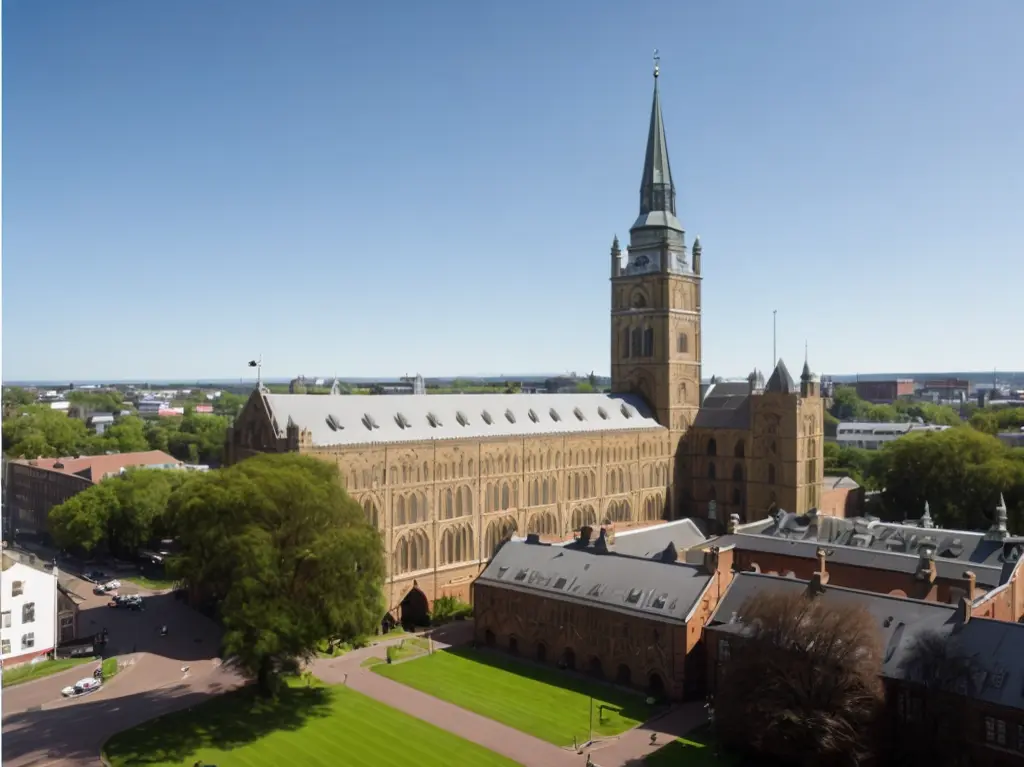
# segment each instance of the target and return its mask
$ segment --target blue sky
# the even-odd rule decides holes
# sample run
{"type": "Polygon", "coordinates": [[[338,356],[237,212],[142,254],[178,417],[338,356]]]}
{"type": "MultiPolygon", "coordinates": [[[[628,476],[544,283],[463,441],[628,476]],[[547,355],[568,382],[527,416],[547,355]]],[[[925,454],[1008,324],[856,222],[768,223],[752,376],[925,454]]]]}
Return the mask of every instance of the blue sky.
{"type": "Polygon", "coordinates": [[[249,376],[244,362],[262,352],[268,377],[307,373],[369,376],[609,371],[609,246],[635,219],[651,95],[651,49],[661,49],[663,102],[681,221],[703,244],[704,374],[737,375],[771,364],[772,309],[778,309],[779,352],[798,368],[806,339],[814,368],[830,373],[1024,368],[1021,230],[1024,206],[1023,2],[989,0],[973,9],[952,0],[621,2],[585,0],[439,3],[234,0],[180,2],[8,0],[3,5],[3,373],[5,379],[191,378],[249,376]]]}

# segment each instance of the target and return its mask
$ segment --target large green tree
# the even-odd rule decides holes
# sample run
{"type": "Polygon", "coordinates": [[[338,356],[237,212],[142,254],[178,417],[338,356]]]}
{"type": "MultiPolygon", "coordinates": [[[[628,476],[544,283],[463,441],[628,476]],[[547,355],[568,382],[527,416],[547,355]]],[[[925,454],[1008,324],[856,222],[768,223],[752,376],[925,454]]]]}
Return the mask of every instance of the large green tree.
{"type": "Polygon", "coordinates": [[[956,529],[983,529],[991,524],[993,512],[1002,493],[1010,510],[1011,529],[1021,530],[1021,514],[1024,503],[1024,457],[1020,452],[1009,449],[997,439],[968,427],[960,427],[943,431],[911,434],[886,445],[879,455],[879,485],[885,488],[884,499],[886,508],[910,517],[918,516],[927,500],[933,516],[941,526],[956,529]]]}
{"type": "Polygon", "coordinates": [[[171,492],[193,476],[180,471],[138,468],[130,469],[121,475],[106,479],[53,508],[49,514],[50,533],[60,547],[87,552],[102,551],[131,556],[153,539],[172,534],[166,515],[171,492]]]}
{"type": "Polygon", "coordinates": [[[20,409],[3,420],[3,448],[8,457],[17,458],[60,457],[102,452],[101,445],[86,427],[83,421],[69,417],[65,412],[53,409],[45,405],[34,405],[20,409]]]}
{"type": "Polygon", "coordinates": [[[171,495],[170,512],[183,550],[171,567],[195,596],[215,603],[225,629],[225,654],[236,657],[240,666],[255,677],[264,693],[274,691],[278,671],[288,663],[312,656],[319,641],[332,636],[352,636],[373,630],[385,612],[382,589],[385,570],[383,548],[379,532],[366,522],[362,508],[344,492],[335,465],[293,453],[256,456],[230,468],[198,476],[171,495]]]}

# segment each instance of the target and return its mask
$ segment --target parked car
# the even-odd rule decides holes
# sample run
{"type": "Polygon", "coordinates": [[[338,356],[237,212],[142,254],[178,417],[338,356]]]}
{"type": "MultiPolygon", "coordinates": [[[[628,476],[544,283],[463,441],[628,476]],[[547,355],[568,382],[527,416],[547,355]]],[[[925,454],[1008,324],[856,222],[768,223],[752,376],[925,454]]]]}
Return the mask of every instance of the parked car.
{"type": "Polygon", "coordinates": [[[62,696],[67,697],[73,697],[85,694],[98,690],[101,686],[101,681],[92,677],[88,677],[80,680],[73,685],[65,687],[61,691],[62,696]]]}
{"type": "Polygon", "coordinates": [[[105,583],[109,576],[105,573],[101,571],[92,571],[83,575],[84,579],[97,584],[105,583]]]}
{"type": "Polygon", "coordinates": [[[143,609],[143,601],[141,595],[115,595],[107,605],[112,608],[125,607],[134,610],[139,610],[143,609]]]}
{"type": "Polygon", "coordinates": [[[121,583],[118,579],[114,579],[109,581],[104,584],[104,588],[108,591],[115,591],[121,587],[121,583]]]}

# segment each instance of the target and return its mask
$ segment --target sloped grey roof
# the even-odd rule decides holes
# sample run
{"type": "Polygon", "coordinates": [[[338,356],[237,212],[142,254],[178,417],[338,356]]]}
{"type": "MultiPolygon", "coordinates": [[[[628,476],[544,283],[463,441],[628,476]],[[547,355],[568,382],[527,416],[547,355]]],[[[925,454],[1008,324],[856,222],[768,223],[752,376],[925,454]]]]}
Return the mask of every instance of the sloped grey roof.
{"type": "MultiPolygon", "coordinates": [[[[714,539],[715,546],[735,545],[737,549],[744,551],[762,552],[807,559],[816,559],[818,547],[824,547],[827,553],[827,561],[850,566],[913,574],[919,570],[920,555],[903,553],[819,541],[813,538],[790,538],[744,532],[724,536],[714,539]]],[[[989,589],[999,586],[1002,581],[1002,566],[994,566],[978,563],[968,563],[935,557],[937,576],[950,580],[962,579],[967,568],[976,574],[976,584],[989,589]]]]}
{"type": "Polygon", "coordinates": [[[370,395],[298,395],[263,394],[280,438],[285,436],[289,422],[311,431],[313,446],[409,442],[452,439],[483,439],[493,437],[528,436],[662,429],[641,397],[593,393],[581,394],[418,394],[376,396],[370,395]]]}
{"type": "Polygon", "coordinates": [[[704,543],[707,539],[691,519],[681,519],[661,524],[617,533],[612,547],[616,553],[639,557],[650,558],[660,554],[665,550],[669,543],[673,543],[678,552],[704,543]]]}
{"type": "Polygon", "coordinates": [[[765,387],[765,391],[771,393],[778,393],[789,394],[797,392],[797,388],[783,360],[780,358],[765,387]]]}
{"type": "MultiPolygon", "coordinates": [[[[863,606],[877,621],[886,652],[883,672],[888,676],[902,676],[901,666],[914,637],[925,631],[952,627],[958,620],[955,606],[946,604],[898,597],[828,585],[818,597],[828,604],[855,604],[863,606]]],[[[793,578],[743,572],[737,574],[712,616],[709,625],[730,624],[736,616],[734,625],[741,630],[743,605],[749,599],[770,593],[805,593],[810,582],[793,578]]]]}
{"type": "MultiPolygon", "coordinates": [[[[810,541],[833,548],[842,547],[870,553],[899,554],[919,557],[927,549],[934,549],[938,572],[945,577],[962,577],[963,570],[970,569],[976,574],[978,583],[990,588],[1005,582],[1020,558],[1024,545],[1021,539],[1010,538],[1004,541],[986,540],[984,532],[923,528],[916,524],[887,523],[871,518],[855,517],[846,519],[828,516],[799,515],[780,511],[757,534],[778,539],[810,541]],[[956,575],[945,575],[957,569],[961,572],[956,575]]],[[[756,531],[744,528],[740,532],[751,533],[756,531]]]]}
{"type": "Polygon", "coordinates": [[[510,540],[501,547],[478,578],[478,582],[505,589],[540,594],[549,597],[631,614],[639,614],[648,619],[678,623],[682,623],[709,583],[711,576],[699,567],[677,563],[667,563],[613,553],[600,554],[588,549],[578,549],[510,540]]]}
{"type": "Polygon", "coordinates": [[[969,622],[953,629],[951,639],[955,648],[972,658],[978,671],[974,679],[975,685],[971,692],[973,698],[995,705],[1024,710],[1024,628],[1022,624],[973,617],[969,622]]]}

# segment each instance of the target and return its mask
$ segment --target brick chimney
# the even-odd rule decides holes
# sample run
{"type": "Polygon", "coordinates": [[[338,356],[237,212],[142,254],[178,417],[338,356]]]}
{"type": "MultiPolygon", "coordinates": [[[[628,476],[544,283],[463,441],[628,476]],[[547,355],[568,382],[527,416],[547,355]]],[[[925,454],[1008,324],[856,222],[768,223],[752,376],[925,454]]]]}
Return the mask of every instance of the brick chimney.
{"type": "Polygon", "coordinates": [[[965,582],[964,587],[966,594],[966,598],[972,603],[974,602],[976,593],[976,576],[974,572],[970,571],[965,571],[963,577],[965,582]]]}
{"type": "Polygon", "coordinates": [[[957,608],[958,623],[965,624],[969,622],[972,616],[973,610],[973,605],[966,597],[962,597],[957,608]]]}
{"type": "Polygon", "coordinates": [[[937,577],[936,563],[934,557],[934,552],[929,549],[921,553],[918,569],[916,576],[918,580],[926,581],[930,584],[934,584],[937,577]]]}
{"type": "Polygon", "coordinates": [[[706,572],[711,575],[715,574],[718,569],[720,549],[716,546],[711,547],[703,550],[703,566],[706,572]]]}
{"type": "Polygon", "coordinates": [[[579,535],[579,543],[581,547],[585,547],[589,544],[593,531],[591,526],[584,526],[580,528],[579,535]]]}
{"type": "Polygon", "coordinates": [[[819,585],[823,586],[827,584],[829,580],[826,561],[827,557],[827,551],[823,548],[819,547],[816,552],[818,563],[818,569],[811,578],[817,578],[819,585]]]}

